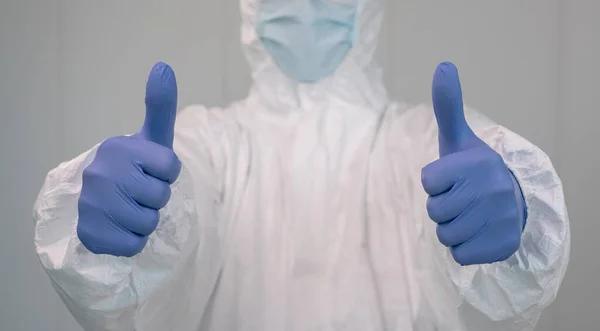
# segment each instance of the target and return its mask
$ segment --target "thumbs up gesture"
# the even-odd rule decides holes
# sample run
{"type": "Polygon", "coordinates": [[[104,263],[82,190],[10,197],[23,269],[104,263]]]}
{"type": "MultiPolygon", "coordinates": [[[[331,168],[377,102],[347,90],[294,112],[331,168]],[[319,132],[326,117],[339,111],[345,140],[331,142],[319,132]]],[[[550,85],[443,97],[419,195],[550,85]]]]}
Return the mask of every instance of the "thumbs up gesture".
{"type": "Polygon", "coordinates": [[[433,81],[432,95],[434,110],[438,126],[439,159],[422,168],[422,184],[429,197],[427,201],[427,210],[430,217],[437,225],[437,237],[442,244],[450,248],[453,257],[457,263],[464,265],[483,264],[506,260],[518,250],[525,221],[525,205],[519,185],[505,164],[501,156],[475,135],[466,121],[464,113],[461,87],[456,67],[450,63],[441,63],[436,70],[433,81]]]}
{"type": "Polygon", "coordinates": [[[79,217],[77,227],[77,234],[83,245],[90,251],[97,254],[132,257],[142,251],[146,244],[149,236],[157,227],[159,220],[159,210],[165,206],[170,198],[170,186],[178,177],[181,167],[181,163],[173,150],[174,128],[177,104],[177,87],[174,72],[169,66],[163,63],[157,63],[151,71],[146,88],[146,116],[142,127],[139,132],[131,136],[120,136],[107,139],[98,148],[95,158],[83,172],[82,187],[78,205],[79,217]]]}

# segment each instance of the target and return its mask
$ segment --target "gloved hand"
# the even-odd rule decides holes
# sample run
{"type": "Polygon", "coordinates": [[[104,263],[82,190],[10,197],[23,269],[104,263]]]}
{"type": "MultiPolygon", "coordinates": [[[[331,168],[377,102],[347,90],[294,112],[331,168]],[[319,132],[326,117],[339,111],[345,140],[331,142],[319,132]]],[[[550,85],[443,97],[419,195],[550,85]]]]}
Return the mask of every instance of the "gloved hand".
{"type": "Polygon", "coordinates": [[[157,227],[159,220],[159,210],[167,204],[171,193],[170,186],[178,177],[182,165],[172,149],[177,102],[177,89],[174,71],[165,63],[157,63],[150,73],[146,88],[146,115],[144,123],[140,131],[132,136],[118,136],[107,139],[98,147],[96,157],[83,172],[83,184],[78,204],[79,216],[77,227],[77,234],[84,246],[92,253],[131,257],[142,251],[146,244],[149,236],[157,227]]]}
{"type": "Polygon", "coordinates": [[[437,225],[437,235],[440,242],[450,248],[453,257],[457,263],[464,265],[483,264],[506,260],[518,250],[526,218],[525,203],[519,185],[505,164],[501,156],[475,135],[467,123],[464,113],[461,87],[456,67],[450,63],[441,63],[436,70],[433,81],[432,95],[434,110],[439,130],[438,136],[439,140],[440,159],[429,164],[422,169],[422,184],[429,197],[427,201],[427,210],[430,217],[437,225]]]}

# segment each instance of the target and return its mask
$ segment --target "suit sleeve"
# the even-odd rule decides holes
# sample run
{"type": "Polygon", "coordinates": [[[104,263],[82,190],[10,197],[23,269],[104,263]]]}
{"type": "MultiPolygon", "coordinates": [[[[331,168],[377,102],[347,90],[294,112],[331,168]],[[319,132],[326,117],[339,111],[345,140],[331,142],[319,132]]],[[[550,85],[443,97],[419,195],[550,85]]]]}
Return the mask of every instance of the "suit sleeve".
{"type": "MultiPolygon", "coordinates": [[[[543,309],[554,301],[566,271],[569,259],[570,243],[569,220],[561,181],[550,159],[541,149],[515,133],[472,110],[466,110],[467,120],[477,135],[500,154],[520,185],[526,203],[527,218],[520,249],[506,261],[485,265],[461,266],[455,262],[449,250],[441,245],[436,236],[435,223],[428,219],[425,209],[426,195],[418,184],[411,188],[424,210],[415,210],[413,216],[422,226],[423,232],[419,240],[424,252],[430,252],[430,263],[424,263],[427,273],[440,285],[430,286],[429,296],[443,295],[447,301],[455,303],[459,314],[449,312],[447,307],[437,307],[434,299],[429,299],[431,307],[437,315],[437,324],[441,329],[453,319],[464,331],[518,331],[533,330],[543,309]]],[[[419,160],[411,173],[419,177],[420,168],[437,158],[437,127],[431,106],[421,106],[406,113],[403,120],[410,133],[414,158],[419,160]]]]}
{"type": "MultiPolygon", "coordinates": [[[[87,250],[77,237],[76,230],[78,219],[78,200],[82,184],[82,172],[93,160],[97,146],[72,160],[63,163],[48,173],[34,206],[35,234],[34,242],[40,260],[61,299],[80,325],[86,330],[128,331],[139,330],[169,330],[176,326],[178,330],[193,330],[198,324],[190,310],[203,308],[190,305],[209,297],[210,285],[208,271],[212,262],[209,258],[217,246],[212,231],[216,218],[217,198],[220,190],[219,179],[213,167],[213,161],[206,147],[208,136],[202,130],[202,123],[189,118],[185,124],[176,126],[175,150],[182,162],[182,170],[178,179],[172,186],[171,200],[160,212],[160,224],[141,253],[132,258],[96,255],[87,250]]],[[[193,113],[206,110],[194,109],[193,113]]]]}

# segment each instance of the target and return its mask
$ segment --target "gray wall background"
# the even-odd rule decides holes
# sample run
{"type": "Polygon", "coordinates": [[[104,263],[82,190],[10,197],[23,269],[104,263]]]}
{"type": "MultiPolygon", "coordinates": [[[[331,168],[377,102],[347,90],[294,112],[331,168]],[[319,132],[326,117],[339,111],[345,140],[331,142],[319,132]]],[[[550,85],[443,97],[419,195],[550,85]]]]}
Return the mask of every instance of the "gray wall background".
{"type": "MultiPolygon", "coordinates": [[[[180,105],[195,103],[222,105],[245,95],[250,80],[238,41],[239,34],[237,0],[115,1],[37,0],[0,0],[0,180],[0,209],[3,213],[0,236],[0,331],[73,331],[80,330],[61,303],[39,264],[32,245],[33,226],[31,208],[46,172],[63,160],[69,159],[106,137],[135,131],[142,121],[144,85],[149,68],[159,59],[170,63],[176,71],[180,88],[180,105]]],[[[600,330],[600,262],[597,256],[600,246],[596,238],[600,225],[593,208],[599,203],[595,193],[600,181],[597,175],[600,164],[597,141],[600,60],[600,2],[593,0],[466,1],[397,0],[389,2],[381,49],[381,58],[391,96],[410,102],[429,101],[431,75],[438,62],[450,59],[460,68],[466,102],[542,147],[552,157],[564,182],[572,224],[572,262],[557,302],[547,310],[539,326],[538,331],[600,330]]]]}

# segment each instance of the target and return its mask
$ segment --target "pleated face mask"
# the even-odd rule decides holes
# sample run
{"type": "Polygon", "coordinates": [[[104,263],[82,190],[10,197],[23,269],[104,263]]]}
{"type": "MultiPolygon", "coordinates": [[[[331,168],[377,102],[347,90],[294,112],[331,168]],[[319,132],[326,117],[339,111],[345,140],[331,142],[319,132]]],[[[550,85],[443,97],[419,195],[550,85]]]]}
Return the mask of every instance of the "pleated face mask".
{"type": "Polygon", "coordinates": [[[265,48],[271,55],[278,67],[287,75],[302,83],[313,83],[333,74],[355,44],[357,27],[357,12],[358,2],[354,0],[263,0],[260,4],[260,9],[258,17],[257,32],[265,48]]]}

